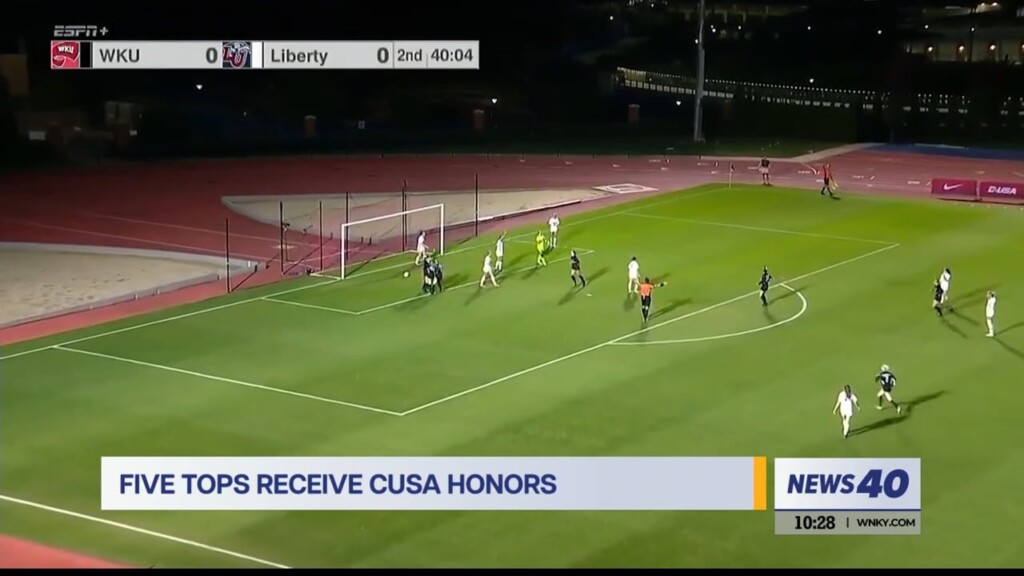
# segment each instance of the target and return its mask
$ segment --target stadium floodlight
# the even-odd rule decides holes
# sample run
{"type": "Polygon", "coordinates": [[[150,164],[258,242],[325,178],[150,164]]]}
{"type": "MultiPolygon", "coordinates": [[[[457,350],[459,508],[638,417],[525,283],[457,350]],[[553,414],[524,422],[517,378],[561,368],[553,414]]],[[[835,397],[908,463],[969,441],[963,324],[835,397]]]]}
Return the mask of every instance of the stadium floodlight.
{"type": "Polygon", "coordinates": [[[317,274],[342,279],[350,277],[349,268],[354,265],[398,256],[415,252],[417,238],[421,232],[426,235],[426,243],[430,250],[440,254],[444,254],[445,238],[445,204],[435,204],[341,224],[339,260],[335,275],[330,269],[317,274]]]}

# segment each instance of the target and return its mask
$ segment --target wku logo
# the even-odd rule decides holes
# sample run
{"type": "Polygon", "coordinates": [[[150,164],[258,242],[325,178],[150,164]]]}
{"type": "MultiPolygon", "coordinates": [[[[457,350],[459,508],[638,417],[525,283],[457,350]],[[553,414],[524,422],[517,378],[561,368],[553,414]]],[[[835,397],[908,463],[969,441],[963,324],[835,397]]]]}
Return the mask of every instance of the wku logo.
{"type": "Polygon", "coordinates": [[[990,185],[987,190],[988,194],[1002,195],[1017,196],[1017,188],[1013,186],[1000,186],[990,185]]]}
{"type": "Polygon", "coordinates": [[[78,69],[80,66],[80,46],[79,42],[73,41],[51,41],[51,69],[78,69]]]}
{"type": "Polygon", "coordinates": [[[223,42],[222,68],[247,68],[251,67],[250,57],[252,50],[250,42],[238,41],[234,42],[223,42]]]}

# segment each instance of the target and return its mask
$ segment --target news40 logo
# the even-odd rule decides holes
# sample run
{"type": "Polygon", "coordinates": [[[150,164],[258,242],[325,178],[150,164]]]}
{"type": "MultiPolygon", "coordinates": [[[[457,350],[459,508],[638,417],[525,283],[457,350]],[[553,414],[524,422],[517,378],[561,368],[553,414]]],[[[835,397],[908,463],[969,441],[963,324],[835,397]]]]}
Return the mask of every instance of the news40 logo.
{"type": "Polygon", "coordinates": [[[76,69],[80,68],[81,62],[81,44],[77,41],[51,41],[51,69],[76,69]]]}
{"type": "Polygon", "coordinates": [[[252,43],[248,41],[227,41],[222,43],[222,68],[231,68],[236,69],[252,67],[252,43]]]}
{"type": "Polygon", "coordinates": [[[921,506],[920,459],[813,459],[776,459],[774,476],[775,506],[776,511],[919,511],[921,506]]]}

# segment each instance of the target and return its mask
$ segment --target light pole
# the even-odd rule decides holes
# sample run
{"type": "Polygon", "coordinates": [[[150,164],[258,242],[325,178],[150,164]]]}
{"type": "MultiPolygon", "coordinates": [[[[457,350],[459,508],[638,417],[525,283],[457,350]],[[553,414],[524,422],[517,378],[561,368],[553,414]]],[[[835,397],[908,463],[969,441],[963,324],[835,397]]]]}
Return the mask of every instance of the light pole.
{"type": "Polygon", "coordinates": [[[702,101],[704,94],[705,70],[704,30],[705,26],[705,0],[700,0],[698,11],[698,21],[699,25],[697,41],[697,81],[694,104],[693,141],[698,144],[702,139],[702,101]]]}

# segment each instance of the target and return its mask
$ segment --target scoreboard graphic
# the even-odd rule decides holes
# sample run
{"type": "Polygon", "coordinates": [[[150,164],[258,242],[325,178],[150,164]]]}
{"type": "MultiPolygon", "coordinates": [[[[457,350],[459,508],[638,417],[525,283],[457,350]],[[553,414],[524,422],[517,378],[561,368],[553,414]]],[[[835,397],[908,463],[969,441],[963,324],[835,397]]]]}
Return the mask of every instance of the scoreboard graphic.
{"type": "Polygon", "coordinates": [[[78,69],[143,70],[266,69],[297,70],[391,70],[395,69],[480,70],[479,40],[427,41],[260,41],[238,40],[194,41],[145,41],[71,40],[62,39],[51,41],[51,70],[78,69]]]}
{"type": "Polygon", "coordinates": [[[776,459],[774,476],[775,506],[775,533],[781,535],[917,535],[921,533],[921,482],[920,459],[871,459],[845,458],[839,459],[811,458],[807,459],[776,459]]]}

